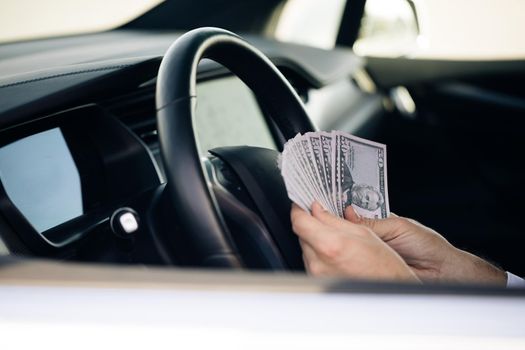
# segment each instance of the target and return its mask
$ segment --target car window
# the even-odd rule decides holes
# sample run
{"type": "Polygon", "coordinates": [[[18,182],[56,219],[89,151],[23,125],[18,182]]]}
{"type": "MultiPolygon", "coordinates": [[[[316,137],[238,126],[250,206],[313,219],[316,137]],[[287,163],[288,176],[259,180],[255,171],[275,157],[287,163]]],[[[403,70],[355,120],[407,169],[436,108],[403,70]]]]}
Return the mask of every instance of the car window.
{"type": "Polygon", "coordinates": [[[367,0],[361,26],[359,37],[354,46],[354,50],[360,55],[393,57],[404,56],[427,58],[454,59],[525,59],[525,42],[522,37],[525,30],[525,0],[457,0],[453,3],[440,0],[367,0]]]}

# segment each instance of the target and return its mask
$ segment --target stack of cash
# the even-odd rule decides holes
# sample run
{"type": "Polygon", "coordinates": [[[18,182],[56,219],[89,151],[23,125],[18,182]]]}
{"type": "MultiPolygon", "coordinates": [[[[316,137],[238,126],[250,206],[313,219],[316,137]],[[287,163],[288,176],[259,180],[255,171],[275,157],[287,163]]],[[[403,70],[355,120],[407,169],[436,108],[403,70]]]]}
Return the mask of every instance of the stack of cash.
{"type": "Polygon", "coordinates": [[[345,208],[351,205],[359,215],[370,218],[386,218],[389,214],[387,181],[386,146],[339,131],[330,132],[311,132],[303,135],[299,134],[287,142],[279,159],[279,166],[285,183],[289,198],[303,209],[309,211],[314,201],[319,202],[326,210],[339,217],[343,217],[345,208]]]}

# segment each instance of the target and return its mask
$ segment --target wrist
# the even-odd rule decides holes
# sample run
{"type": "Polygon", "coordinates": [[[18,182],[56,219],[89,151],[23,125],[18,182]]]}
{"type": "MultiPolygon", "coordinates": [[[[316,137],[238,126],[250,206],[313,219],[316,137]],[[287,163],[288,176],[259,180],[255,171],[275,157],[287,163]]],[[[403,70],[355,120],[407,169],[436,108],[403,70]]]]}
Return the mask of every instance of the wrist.
{"type": "Polygon", "coordinates": [[[453,248],[449,257],[445,262],[442,271],[440,280],[444,281],[464,283],[485,284],[496,285],[505,287],[507,282],[506,272],[492,264],[474,255],[462,250],[455,248],[453,248]]]}
{"type": "Polygon", "coordinates": [[[407,266],[407,268],[406,269],[402,269],[398,272],[394,278],[395,280],[407,282],[412,283],[421,283],[421,281],[417,275],[407,266]]]}
{"type": "Polygon", "coordinates": [[[420,279],[417,275],[408,265],[398,254],[394,252],[398,261],[397,268],[393,270],[393,276],[391,276],[394,280],[407,282],[412,283],[421,283],[420,279]]]}

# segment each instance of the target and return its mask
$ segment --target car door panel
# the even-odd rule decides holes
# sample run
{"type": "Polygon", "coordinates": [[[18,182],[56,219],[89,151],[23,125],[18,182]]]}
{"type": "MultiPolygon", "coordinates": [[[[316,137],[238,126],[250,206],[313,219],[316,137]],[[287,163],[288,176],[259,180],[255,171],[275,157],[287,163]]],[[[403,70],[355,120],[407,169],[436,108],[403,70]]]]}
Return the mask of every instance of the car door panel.
{"type": "Polygon", "coordinates": [[[525,196],[522,181],[525,176],[522,163],[525,144],[523,136],[525,105],[525,90],[522,85],[525,77],[525,61],[463,61],[369,58],[367,69],[380,88],[388,95],[397,86],[405,86],[416,106],[416,113],[408,114],[395,111],[384,121],[382,141],[387,143],[389,148],[389,184],[391,208],[399,214],[415,218],[439,231],[455,245],[495,261],[504,268],[521,274],[525,273],[525,259],[520,249],[524,243],[520,218],[525,206],[522,200],[525,196]]]}

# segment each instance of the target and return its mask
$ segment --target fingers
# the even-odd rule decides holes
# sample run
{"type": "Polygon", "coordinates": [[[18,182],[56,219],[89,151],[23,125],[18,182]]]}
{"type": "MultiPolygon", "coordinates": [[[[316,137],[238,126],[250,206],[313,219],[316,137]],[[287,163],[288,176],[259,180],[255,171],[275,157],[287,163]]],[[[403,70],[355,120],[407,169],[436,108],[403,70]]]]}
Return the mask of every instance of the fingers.
{"type": "MultiPolygon", "coordinates": [[[[345,219],[349,221],[354,223],[359,224],[363,218],[362,217],[352,206],[348,206],[345,210],[344,215],[345,219]]],[[[389,218],[398,218],[399,216],[394,213],[390,213],[389,218]]]]}
{"type": "Polygon", "coordinates": [[[304,241],[300,239],[299,242],[301,246],[303,253],[303,259],[306,269],[308,273],[314,276],[318,276],[322,275],[325,271],[325,265],[321,259],[320,259],[315,251],[309,244],[304,241]]]}
{"type": "Polygon", "coordinates": [[[319,203],[314,202],[312,206],[312,216],[294,204],[292,206],[291,218],[293,231],[301,238],[313,247],[317,249],[317,247],[325,245],[324,243],[331,240],[331,236],[333,235],[333,229],[339,231],[343,231],[349,234],[360,233],[360,226],[335,216],[323,209],[319,203]]]}
{"type": "Polygon", "coordinates": [[[301,239],[299,239],[299,241],[301,248],[303,252],[303,255],[306,261],[309,262],[314,260],[317,259],[317,256],[313,248],[307,243],[301,239]]]}
{"type": "Polygon", "coordinates": [[[386,241],[393,239],[401,233],[404,223],[403,219],[396,216],[391,216],[384,219],[361,218],[357,223],[361,225],[365,226],[372,230],[378,236],[383,240],[386,241]]]}
{"type": "Polygon", "coordinates": [[[378,236],[384,240],[389,240],[396,236],[400,229],[402,224],[402,220],[395,213],[390,213],[389,217],[385,219],[376,219],[366,218],[359,215],[352,206],[348,206],[345,210],[345,219],[353,223],[365,226],[375,232],[378,236]]]}
{"type": "Polygon", "coordinates": [[[348,222],[338,217],[333,215],[329,212],[325,210],[318,202],[314,202],[312,206],[312,216],[319,220],[322,223],[333,227],[342,228],[347,226],[348,222]]]}
{"type": "Polygon", "coordinates": [[[319,244],[325,239],[323,234],[327,229],[326,225],[321,222],[316,218],[312,216],[305,211],[299,208],[297,205],[293,204],[292,206],[291,217],[292,228],[295,233],[303,240],[311,246],[315,246],[319,244]]]}

